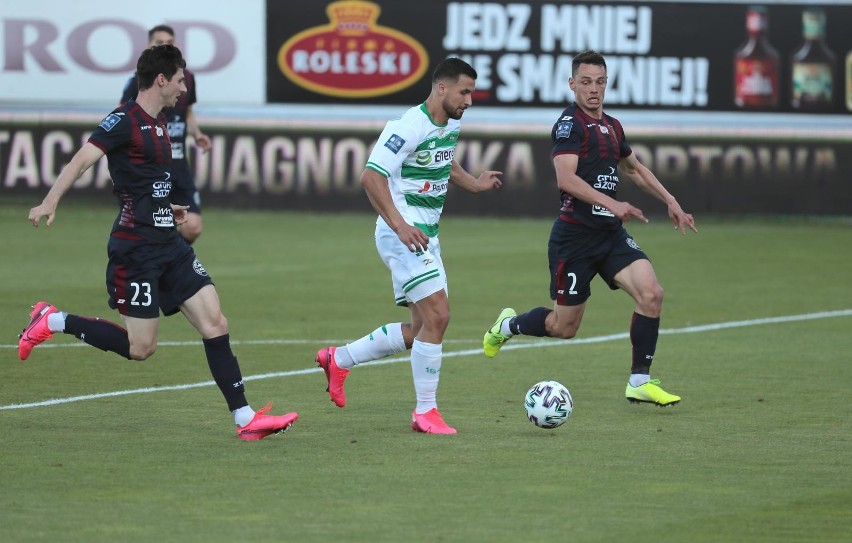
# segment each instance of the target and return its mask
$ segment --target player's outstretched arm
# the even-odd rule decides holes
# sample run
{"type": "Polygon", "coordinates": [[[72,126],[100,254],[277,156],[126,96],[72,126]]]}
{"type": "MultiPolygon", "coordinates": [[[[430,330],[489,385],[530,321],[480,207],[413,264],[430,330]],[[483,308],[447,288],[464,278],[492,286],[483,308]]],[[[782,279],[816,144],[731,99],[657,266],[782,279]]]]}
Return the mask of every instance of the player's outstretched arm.
{"type": "Polygon", "coordinates": [[[459,187],[468,192],[476,193],[498,188],[502,186],[502,181],[500,178],[503,172],[487,170],[482,172],[478,178],[475,177],[464,169],[455,161],[453,161],[449,179],[451,183],[459,187]]]}
{"type": "Polygon", "coordinates": [[[62,197],[82,175],[86,171],[104,155],[103,151],[88,141],[72,158],[70,162],[65,166],[41,204],[31,209],[28,218],[33,225],[37,228],[42,217],[47,217],[46,225],[50,226],[54,220],[57,206],[62,197]]]}
{"type": "Polygon", "coordinates": [[[197,146],[205,153],[211,149],[212,145],[212,141],[209,136],[202,132],[197,118],[194,112],[192,105],[187,108],[187,131],[194,139],[197,146]]]}
{"type": "Polygon", "coordinates": [[[687,228],[695,232],[698,232],[692,215],[684,212],[674,196],[669,193],[653,173],[636,158],[634,153],[619,161],[619,171],[627,175],[643,190],[667,205],[669,218],[676,229],[680,230],[684,236],[687,228]]]}

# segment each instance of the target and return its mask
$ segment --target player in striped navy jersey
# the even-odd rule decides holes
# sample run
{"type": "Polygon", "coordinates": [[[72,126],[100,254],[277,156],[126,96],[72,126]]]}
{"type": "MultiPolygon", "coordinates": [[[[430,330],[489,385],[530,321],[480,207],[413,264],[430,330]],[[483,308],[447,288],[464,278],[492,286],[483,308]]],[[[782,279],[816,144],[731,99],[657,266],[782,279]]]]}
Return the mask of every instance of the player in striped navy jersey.
{"type": "MultiPolygon", "coordinates": [[[[54,222],[58,202],[87,169],[106,155],[119,209],[108,243],[107,287],[110,307],[118,310],[126,328],[105,320],[69,314],[44,301],[36,303],[19,341],[19,359],[27,360],[33,349],[59,332],[72,335],[101,350],[115,353],[127,359],[144,360],[154,354],[157,344],[160,310],[166,316],[181,312],[201,335],[209,368],[234,418],[237,436],[244,440],[258,440],[287,429],[299,417],[295,412],[279,416],[268,415],[271,404],[255,412],[248,404],[239,364],[231,349],[228,323],[221,311],[219,298],[212,280],[192,249],[179,235],[175,226],[184,220],[188,206],[172,203],[172,149],[163,108],[172,107],[186,90],[183,71],[185,64],[179,49],[169,44],[153,46],[142,53],[137,64],[139,91],[137,99],[123,104],[108,115],[62,171],[42,203],[29,211],[29,219],[36,227],[44,216],[48,227],[54,222]]],[[[176,423],[170,420],[166,425],[172,429],[176,423]]]]}
{"type": "MultiPolygon", "coordinates": [[[[188,156],[187,136],[192,136],[196,145],[204,152],[209,151],[212,145],[210,138],[202,131],[194,111],[194,105],[197,101],[195,78],[190,70],[184,69],[186,91],[180,95],[174,107],[166,107],[163,112],[167,115],[169,136],[171,143],[172,162],[171,177],[172,184],[171,199],[174,203],[187,206],[186,219],[178,228],[179,233],[190,245],[201,235],[203,226],[202,222],[200,193],[196,187],[188,156]]],[[[168,44],[175,45],[175,30],[168,25],[160,24],[148,30],[149,46],[168,44]]],[[[124,86],[120,104],[136,99],[138,92],[138,77],[135,72],[124,86]]]]}
{"type": "Polygon", "coordinates": [[[445,422],[437,408],[436,395],[440,373],[443,337],[449,321],[447,281],[440,253],[439,221],[450,183],[474,194],[501,186],[500,172],[486,170],[477,178],[463,169],[454,158],[462,114],[471,104],[477,74],[470,65],[458,58],[447,58],[433,72],[431,93],[423,104],[411,108],[399,118],[388,122],[368,160],[360,180],[378,216],[376,230],[376,244],[380,256],[390,270],[396,304],[410,308],[410,322],[384,324],[366,336],[342,347],[326,347],[317,353],[316,361],[325,371],[332,402],[342,408],[345,404],[344,380],[354,365],[411,349],[411,362],[417,404],[412,415],[412,427],[415,431],[438,434],[453,434],[457,432],[445,422]]]}
{"type": "Polygon", "coordinates": [[[616,200],[620,174],[624,174],[641,188],[666,205],[671,223],[684,234],[687,228],[697,232],[692,215],[686,213],[650,170],[639,162],[629,145],[620,122],[603,111],[607,75],[605,58],[595,51],[586,51],[573,58],[570,86],[577,100],[563,111],[552,130],[552,155],[562,202],[560,214],[553,226],[548,245],[553,309],[539,307],[518,316],[512,308],[505,308],[483,338],[485,356],[494,357],[505,342],[514,335],[566,338],[574,337],[580,325],[591,290],[590,284],[595,275],[601,275],[611,289],[623,289],[637,302],[630,325],[630,336],[633,347],[631,371],[625,393],[627,400],[665,406],[677,404],[681,398],[663,390],[656,379],[649,378],[658,338],[663,292],[649,259],[623,227],[623,222],[633,219],[648,222],[641,210],[628,203],[616,200]]]}

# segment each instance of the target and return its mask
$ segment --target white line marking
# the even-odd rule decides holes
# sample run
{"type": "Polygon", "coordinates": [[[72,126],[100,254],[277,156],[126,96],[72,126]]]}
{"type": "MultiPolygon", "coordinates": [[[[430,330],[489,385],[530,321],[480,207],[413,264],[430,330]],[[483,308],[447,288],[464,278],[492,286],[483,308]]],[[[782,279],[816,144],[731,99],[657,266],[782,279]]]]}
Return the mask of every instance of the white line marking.
{"type": "MultiPolygon", "coordinates": [[[[718,323],[660,330],[661,335],[681,334],[707,332],[742,327],[852,316],[852,309],[805,314],[718,323]]],[[[0,405],[0,410],[24,409],[136,394],[182,390],[211,386],[215,386],[215,381],[206,381],[196,383],[116,391],[48,400],[23,404],[0,405]]],[[[594,337],[567,340],[545,339],[515,342],[504,346],[501,350],[505,351],[522,349],[598,343],[629,338],[629,333],[621,333],[594,337]]],[[[297,376],[320,372],[320,368],[305,369],[261,374],[244,377],[244,382],[272,378],[297,376]]],[[[282,344],[327,343],[310,340],[255,341],[232,344],[282,344]]],[[[375,366],[401,362],[410,360],[410,356],[399,356],[361,364],[359,366],[375,366]]],[[[444,352],[443,357],[448,358],[481,354],[481,348],[444,352]]],[[[182,346],[186,344],[200,344],[200,342],[175,342],[175,346],[182,346]]]]}

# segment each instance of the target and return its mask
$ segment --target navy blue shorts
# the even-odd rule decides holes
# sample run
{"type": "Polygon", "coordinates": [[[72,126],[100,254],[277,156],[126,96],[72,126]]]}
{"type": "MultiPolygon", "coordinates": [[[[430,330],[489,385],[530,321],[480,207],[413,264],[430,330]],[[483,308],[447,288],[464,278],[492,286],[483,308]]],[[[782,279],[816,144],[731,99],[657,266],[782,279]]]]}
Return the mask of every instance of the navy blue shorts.
{"type": "Polygon", "coordinates": [[[551,278],[550,291],[551,299],[556,301],[557,305],[574,306],[583,304],[591,295],[591,282],[595,275],[600,275],[613,291],[618,288],[614,280],[615,275],[634,261],[648,258],[623,227],[612,230],[605,230],[590,228],[584,225],[568,223],[557,217],[552,229],[548,245],[548,255],[551,278]]]}
{"type": "Polygon", "coordinates": [[[109,260],[106,273],[106,283],[109,296],[109,306],[125,316],[140,318],[158,318],[160,310],[167,316],[177,313],[181,304],[195,294],[203,287],[214,283],[189,245],[181,239],[169,244],[159,244],[111,237],[108,246],[109,260]]]}

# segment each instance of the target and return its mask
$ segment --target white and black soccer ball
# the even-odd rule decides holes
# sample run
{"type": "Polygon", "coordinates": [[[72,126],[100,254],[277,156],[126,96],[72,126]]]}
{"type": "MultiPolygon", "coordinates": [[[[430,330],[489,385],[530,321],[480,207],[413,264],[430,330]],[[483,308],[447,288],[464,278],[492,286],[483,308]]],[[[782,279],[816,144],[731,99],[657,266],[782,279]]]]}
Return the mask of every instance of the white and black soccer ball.
{"type": "Polygon", "coordinates": [[[568,389],[558,382],[550,380],[538,382],[529,389],[525,397],[525,407],[528,419],[540,428],[552,429],[562,425],[568,420],[573,410],[573,399],[568,389]]]}

